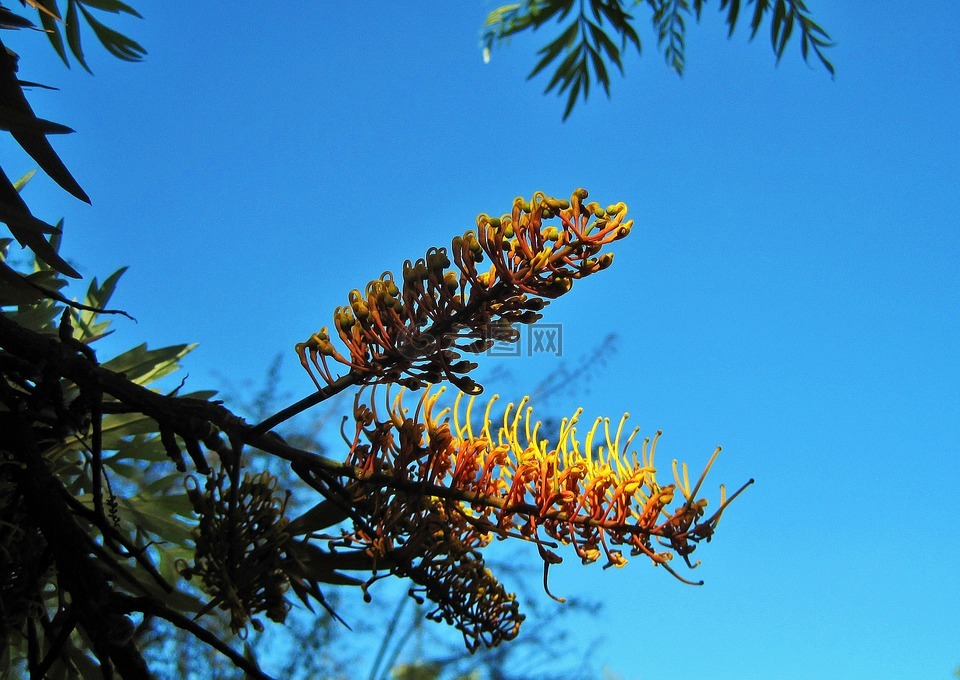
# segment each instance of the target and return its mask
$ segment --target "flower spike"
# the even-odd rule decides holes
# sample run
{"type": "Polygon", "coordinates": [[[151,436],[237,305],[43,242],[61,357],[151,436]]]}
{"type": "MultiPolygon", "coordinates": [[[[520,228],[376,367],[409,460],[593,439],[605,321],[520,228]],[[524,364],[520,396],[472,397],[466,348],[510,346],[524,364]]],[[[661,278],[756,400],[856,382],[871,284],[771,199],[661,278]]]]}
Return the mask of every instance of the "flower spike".
{"type": "Polygon", "coordinates": [[[326,326],[295,347],[301,362],[319,390],[337,381],[329,361],[344,365],[360,385],[393,381],[414,389],[446,380],[468,394],[479,394],[483,388],[466,375],[476,364],[461,359],[462,352],[478,353],[487,350],[495,340],[515,340],[518,334],[511,324],[536,322],[549,301],[569,291],[574,281],[610,266],[613,253],[600,253],[603,247],[629,234],[633,221],[625,219],[627,207],[621,202],[604,209],[594,202],[584,204],[588,192],[578,188],[567,201],[536,193],[530,201],[517,197],[511,212],[500,217],[479,214],[476,229],[454,238],[450,249],[430,248],[417,262],[405,261],[399,281],[388,272],[348,296],[349,305],[335,309],[333,332],[326,326]],[[346,349],[346,354],[336,348],[331,338],[337,337],[346,349]],[[479,265],[490,262],[485,272],[479,265]]]}
{"type": "Polygon", "coordinates": [[[528,399],[507,405],[501,416],[494,417],[495,396],[486,403],[480,424],[474,422],[476,396],[457,395],[451,406],[440,406],[445,387],[424,389],[412,411],[404,405],[405,389],[392,398],[387,390],[384,414],[378,413],[376,395],[371,393],[368,407],[357,394],[355,405],[355,433],[343,433],[350,450],[346,464],[357,473],[343,484],[361,510],[362,522],[338,536],[329,536],[331,550],[361,549],[392,572],[413,579],[438,606],[431,617],[453,622],[463,633],[469,648],[513,638],[522,620],[513,597],[485,569],[480,551],[494,537],[519,537],[534,543],[545,565],[545,588],[548,567],[563,560],[554,550],[568,545],[585,565],[606,558],[605,567],[626,565],[625,549],[632,556],[642,555],[688,584],[668,563],[677,554],[692,568],[689,558],[701,540],[710,541],[723,510],[752,480],[728,499],[721,485],[721,503],[715,514],[704,520],[707,500],[695,497],[720,450],[715,451],[696,485],[691,489],[686,470],[673,465],[675,484],[660,486],[653,460],[660,432],[643,442],[640,452],[630,448],[639,430],[626,431],[626,414],[613,429],[608,419],[597,419],[581,443],[576,430],[582,409],[562,421],[556,443],[543,438],[528,399]],[[478,587],[488,596],[474,600],[478,587]],[[654,549],[653,537],[665,550],[654,549]]]}

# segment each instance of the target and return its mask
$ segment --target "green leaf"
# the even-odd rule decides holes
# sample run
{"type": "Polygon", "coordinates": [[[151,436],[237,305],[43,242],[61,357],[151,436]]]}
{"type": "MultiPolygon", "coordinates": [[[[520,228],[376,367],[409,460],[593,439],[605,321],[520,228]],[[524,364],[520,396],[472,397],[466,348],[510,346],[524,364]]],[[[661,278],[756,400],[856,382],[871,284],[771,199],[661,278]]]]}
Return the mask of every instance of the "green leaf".
{"type": "MultiPolygon", "coordinates": [[[[68,68],[70,65],[60,29],[60,23],[54,18],[43,12],[39,12],[42,27],[55,51],[68,68]]],[[[49,11],[57,11],[54,0],[41,0],[41,2],[49,11]]]]}
{"type": "Polygon", "coordinates": [[[134,8],[118,0],[81,0],[84,5],[116,14],[121,12],[143,19],[142,15],[137,12],[134,8]]]}
{"type": "MultiPolygon", "coordinates": [[[[189,516],[192,511],[192,506],[186,493],[173,493],[173,492],[155,496],[155,504],[164,510],[174,515],[189,516]]],[[[174,475],[178,480],[182,477],[179,473],[174,475]]],[[[181,491],[183,486],[180,486],[181,491]]]]}
{"type": "Polygon", "coordinates": [[[57,20],[61,20],[61,15],[57,6],[58,0],[20,0],[22,5],[28,5],[37,10],[40,15],[47,15],[57,20]]]}
{"type": "Polygon", "coordinates": [[[146,54],[146,50],[137,42],[101,23],[81,5],[80,8],[85,18],[99,40],[107,51],[117,58],[126,61],[141,61],[146,54]]]}
{"type": "MultiPolygon", "coordinates": [[[[130,413],[126,414],[109,414],[103,418],[101,430],[104,450],[118,450],[122,440],[137,435],[143,435],[157,432],[158,426],[155,420],[147,416],[137,413],[130,413]]],[[[136,458],[136,452],[126,449],[123,457],[136,458]]]]}
{"type": "Polygon", "coordinates": [[[785,48],[791,36],[794,24],[795,14],[792,10],[787,14],[785,24],[781,33],[780,41],[776,48],[778,61],[781,59],[785,51],[785,48]]]}
{"type": "Polygon", "coordinates": [[[68,6],[65,22],[64,20],[67,42],[73,54],[82,67],[90,73],[92,72],[87,64],[83,53],[80,32],[79,19],[77,11],[77,4],[76,0],[68,0],[68,6]]]}
{"type": "Polygon", "coordinates": [[[138,467],[112,458],[104,461],[104,465],[108,467],[119,476],[121,476],[134,483],[139,483],[143,477],[143,471],[138,467]]]}
{"type": "Polygon", "coordinates": [[[485,26],[500,25],[506,21],[506,17],[516,12],[521,7],[521,3],[514,3],[512,4],[504,5],[495,9],[488,14],[484,24],[485,26]]]}
{"type": "Polygon", "coordinates": [[[588,51],[591,57],[592,62],[597,75],[597,79],[603,86],[608,98],[610,97],[609,78],[605,65],[601,56],[595,49],[588,47],[588,51]]]}
{"type": "Polygon", "coordinates": [[[188,398],[206,401],[209,401],[218,394],[218,390],[197,390],[180,396],[184,398],[188,398]]]}
{"type": "Polygon", "coordinates": [[[149,351],[144,343],[103,364],[104,367],[116,372],[125,374],[128,379],[140,385],[145,385],[169,374],[179,368],[178,361],[190,351],[195,348],[197,344],[187,345],[176,345],[149,351]]]}
{"type": "Polygon", "coordinates": [[[769,8],[769,0],[755,0],[755,5],[754,14],[751,23],[751,30],[752,30],[750,38],[752,40],[757,34],[762,23],[763,16],[769,8]]]}
{"type": "Polygon", "coordinates": [[[340,585],[358,585],[363,582],[337,570],[358,571],[370,571],[375,568],[375,561],[364,551],[329,553],[306,541],[291,541],[287,547],[291,561],[285,569],[291,577],[295,576],[302,580],[340,585]]]}
{"type": "MultiPolygon", "coordinates": [[[[102,285],[98,285],[98,279],[94,277],[88,288],[84,302],[87,306],[102,309],[106,307],[115,290],[117,283],[127,268],[123,267],[111,275],[102,285]]],[[[106,330],[110,324],[109,320],[99,323],[95,323],[100,315],[97,311],[81,310],[76,317],[76,325],[79,332],[76,336],[81,342],[90,343],[109,334],[106,330]]]]}
{"type": "MultiPolygon", "coordinates": [[[[21,231],[26,232],[34,233],[38,235],[58,233],[59,229],[52,225],[48,224],[28,213],[15,209],[5,202],[0,202],[0,221],[4,222],[9,226],[21,231]]],[[[32,247],[32,243],[17,236],[15,229],[11,229],[19,242],[23,245],[32,247]]]]}
{"type": "Polygon", "coordinates": [[[578,75],[573,82],[574,85],[569,94],[567,104],[563,116],[563,120],[566,120],[569,116],[575,104],[581,88],[581,84],[588,81],[582,75],[578,75]]]}
{"type": "MultiPolygon", "coordinates": [[[[157,431],[157,423],[151,418],[135,413],[128,414],[109,414],[103,418],[101,430],[102,436],[102,449],[106,451],[116,450],[120,452],[109,460],[139,459],[148,460],[163,459],[163,456],[147,458],[139,454],[135,447],[132,451],[126,440],[137,435],[151,434],[157,431]]],[[[86,437],[80,439],[68,438],[61,443],[48,449],[45,455],[48,461],[54,461],[73,451],[86,450],[91,446],[88,433],[86,437]]],[[[67,391],[64,396],[69,397],[75,396],[67,391]]]]}
{"type": "Polygon", "coordinates": [[[544,55],[527,77],[529,79],[534,77],[559,55],[561,51],[571,43],[576,36],[577,30],[577,23],[572,23],[560,36],[537,53],[544,55]]]}
{"type": "Polygon", "coordinates": [[[623,11],[618,3],[609,3],[603,2],[598,5],[598,8],[603,15],[611,24],[615,32],[621,36],[621,49],[625,49],[628,40],[634,44],[639,54],[641,50],[641,44],[638,36],[635,30],[630,23],[632,17],[623,11]]]}
{"type": "Polygon", "coordinates": [[[666,45],[664,49],[664,58],[667,64],[682,77],[685,63],[685,23],[682,12],[689,12],[689,6],[685,0],[676,0],[670,4],[670,9],[668,13],[666,4],[662,5],[655,16],[655,22],[658,27],[658,46],[662,47],[666,45]]]}
{"type": "MultiPolygon", "coordinates": [[[[621,0],[580,0],[578,16],[538,52],[538,60],[529,77],[538,75],[551,65],[556,69],[544,92],[554,91],[567,98],[566,118],[581,93],[586,101],[594,75],[609,94],[609,77],[608,58],[623,73],[622,53],[631,42],[640,54],[642,47],[633,17],[624,10],[621,0]],[[613,36],[620,36],[620,48],[615,47],[613,36]],[[557,62],[565,49],[569,50],[557,67],[557,62]],[[581,35],[580,43],[574,47],[578,30],[581,35]]],[[[769,18],[773,50],[779,62],[796,26],[800,26],[802,55],[807,62],[811,48],[833,77],[834,68],[824,53],[824,48],[832,45],[826,32],[809,18],[805,3],[801,0],[748,0],[747,6],[751,5],[750,38],[754,37],[769,18]]],[[[652,11],[653,23],[666,63],[681,76],[685,68],[686,16],[692,14],[700,21],[704,0],[634,0],[629,7],[641,6],[652,11]]],[[[488,15],[483,41],[487,50],[496,42],[531,28],[535,29],[556,17],[562,24],[574,9],[573,0],[528,0],[499,7],[488,15]]],[[[740,16],[741,0],[720,0],[720,11],[727,14],[728,36],[732,36],[740,16]]]]}
{"type": "Polygon", "coordinates": [[[149,432],[135,434],[131,437],[117,439],[113,448],[116,452],[115,457],[119,459],[135,459],[141,461],[154,462],[169,461],[166,451],[156,433],[156,423],[149,432]]]}
{"type": "Polygon", "coordinates": [[[12,183],[15,189],[19,193],[26,185],[32,178],[35,175],[36,171],[35,169],[29,171],[12,183]]]}
{"type": "Polygon", "coordinates": [[[775,53],[779,54],[778,49],[779,35],[786,12],[785,0],[776,0],[773,16],[771,23],[771,40],[773,49],[775,53]]]}
{"type": "Polygon", "coordinates": [[[91,306],[105,306],[109,301],[115,291],[118,281],[127,270],[127,267],[121,267],[107,278],[101,286],[97,288],[92,284],[88,292],[87,298],[91,306]]]}
{"type": "Polygon", "coordinates": [[[551,91],[562,79],[566,84],[561,88],[560,93],[564,90],[573,77],[574,65],[581,56],[582,48],[582,44],[571,52],[557,68],[556,72],[544,91],[545,93],[551,91]]]}
{"type": "Polygon", "coordinates": [[[561,22],[567,17],[574,7],[574,0],[555,0],[551,5],[548,11],[536,14],[534,19],[536,26],[544,25],[551,17],[559,11],[560,15],[557,22],[561,22]]]}
{"type": "MultiPolygon", "coordinates": [[[[739,0],[731,0],[727,20],[728,26],[729,24],[728,38],[733,35],[739,14],[740,4],[739,0]]],[[[721,4],[721,11],[726,3],[726,2],[721,4]]]]}
{"type": "MultiPolygon", "coordinates": [[[[0,128],[9,130],[16,141],[39,165],[42,169],[64,189],[82,200],[89,202],[89,199],[66,168],[46,138],[47,134],[71,132],[71,130],[65,126],[38,118],[33,112],[23,92],[22,87],[15,74],[13,61],[7,60],[4,67],[0,71],[0,128]]],[[[9,180],[3,175],[0,188],[0,201],[8,207],[29,214],[29,211],[11,187],[9,192],[6,186],[9,180]]]]}
{"type": "Polygon", "coordinates": [[[589,27],[596,46],[607,54],[607,56],[618,68],[623,75],[623,68],[620,56],[620,51],[605,32],[599,27],[592,23],[590,23],[589,27]]]}
{"type": "Polygon", "coordinates": [[[152,498],[139,495],[132,498],[118,498],[120,516],[143,530],[147,531],[159,538],[170,541],[178,545],[183,545],[192,538],[192,528],[183,521],[174,517],[156,512],[156,506],[152,498]]]}
{"type": "Polygon", "coordinates": [[[31,215],[27,207],[4,174],[0,170],[0,221],[6,223],[11,232],[20,244],[30,248],[33,252],[37,261],[73,278],[80,278],[80,274],[58,255],[56,241],[47,241],[43,233],[58,233],[59,229],[40,220],[31,215]]]}

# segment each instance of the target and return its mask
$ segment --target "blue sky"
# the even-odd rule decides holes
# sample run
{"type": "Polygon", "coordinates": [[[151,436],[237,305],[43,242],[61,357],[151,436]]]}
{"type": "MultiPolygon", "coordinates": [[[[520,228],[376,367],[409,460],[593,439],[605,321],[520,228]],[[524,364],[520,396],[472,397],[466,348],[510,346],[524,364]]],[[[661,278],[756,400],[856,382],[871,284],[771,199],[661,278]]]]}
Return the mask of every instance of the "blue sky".
{"type": "MultiPolygon", "coordinates": [[[[960,556],[957,452],[960,448],[960,136],[957,132],[960,4],[943,2],[926,18],[901,3],[809,3],[838,44],[831,51],[838,77],[802,63],[796,44],[776,67],[765,34],[748,43],[744,26],[728,41],[714,2],[688,37],[687,75],[681,80],[665,68],[648,31],[643,59],[630,58],[609,102],[599,92],[561,123],[562,100],[540,94],[546,81],[525,82],[542,36],[522,36],[483,65],[478,41],[481,22],[494,3],[312,3],[298,15],[243,1],[225,10],[212,4],[140,3],[145,19],[122,24],[150,53],[142,65],[115,62],[86,37],[94,77],[63,67],[35,34],[7,34],[3,40],[25,56],[20,76],[62,88],[30,94],[36,113],[79,131],[53,143],[94,202],[83,206],[38,176],[26,191],[27,201],[44,220],[66,217],[65,252],[87,277],[130,266],[114,301],[139,320],[120,323],[116,347],[200,342],[187,364],[194,388],[259,378],[276,352],[287,353],[285,388],[299,395],[312,389],[291,348],[328,321],[349,290],[471,227],[477,212],[505,213],[513,198],[539,189],[562,196],[583,185],[603,204],[624,200],[637,224],[617,249],[615,265],[548,309],[545,321],[563,323],[565,356],[576,360],[611,330],[619,336],[616,353],[551,403],[551,416],[584,406],[589,416],[629,413],[647,436],[662,428],[661,462],[680,457],[698,468],[718,444],[725,448],[710,481],[735,486],[753,476],[758,482],[730,508],[714,541],[699,550],[704,588],[686,587],[638,559],[618,572],[568,565],[555,573],[554,591],[604,598],[604,614],[583,636],[603,638],[593,656],[624,678],[948,678],[960,660],[960,556]]],[[[504,359],[522,387],[552,368],[549,362],[504,359]]],[[[5,170],[14,177],[33,167],[4,137],[5,170]]]]}

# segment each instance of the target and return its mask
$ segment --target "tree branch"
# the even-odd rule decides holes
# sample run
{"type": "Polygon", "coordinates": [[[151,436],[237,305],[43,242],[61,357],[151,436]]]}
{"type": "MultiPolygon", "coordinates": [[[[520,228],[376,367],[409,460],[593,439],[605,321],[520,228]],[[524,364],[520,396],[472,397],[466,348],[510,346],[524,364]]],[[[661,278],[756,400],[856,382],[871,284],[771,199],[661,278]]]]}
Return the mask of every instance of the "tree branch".
{"type": "Polygon", "coordinates": [[[141,611],[145,614],[157,616],[188,632],[226,656],[239,668],[250,676],[259,680],[275,680],[265,673],[253,662],[237,652],[215,635],[187,617],[158,603],[148,599],[139,598],[130,604],[133,611],[141,611]]]}

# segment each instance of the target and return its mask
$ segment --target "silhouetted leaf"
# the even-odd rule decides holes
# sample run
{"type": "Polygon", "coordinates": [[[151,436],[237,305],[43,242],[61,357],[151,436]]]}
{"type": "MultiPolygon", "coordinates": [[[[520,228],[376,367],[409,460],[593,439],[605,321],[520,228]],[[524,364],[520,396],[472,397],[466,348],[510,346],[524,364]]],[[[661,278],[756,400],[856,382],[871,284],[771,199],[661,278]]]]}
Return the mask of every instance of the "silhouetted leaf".
{"type": "MultiPolygon", "coordinates": [[[[579,46],[570,52],[559,65],[553,77],[548,84],[544,92],[548,92],[554,88],[561,81],[568,84],[574,76],[574,65],[580,57],[582,49],[583,48],[579,46]]],[[[560,90],[562,93],[566,88],[566,84],[560,90]]]]}
{"type": "Polygon", "coordinates": [[[68,4],[66,17],[64,22],[67,42],[72,52],[80,65],[91,74],[92,72],[86,62],[83,51],[81,41],[79,19],[77,9],[77,4],[75,0],[68,0],[68,4]]]}
{"type": "Polygon", "coordinates": [[[324,500],[290,522],[288,526],[288,532],[292,535],[302,535],[317,532],[345,521],[349,516],[341,505],[328,500],[324,500]]]}
{"type": "MultiPolygon", "coordinates": [[[[24,130],[41,134],[66,134],[74,132],[71,128],[57,123],[36,117],[31,111],[26,111],[0,104],[0,129],[11,131],[24,130]]],[[[22,81],[17,80],[18,84],[22,87],[22,81]]]]}
{"type": "MultiPolygon", "coordinates": [[[[27,100],[13,69],[13,64],[8,61],[0,64],[0,102],[4,102],[0,109],[0,128],[7,129],[26,152],[39,164],[42,169],[64,189],[82,200],[89,202],[89,198],[66,168],[45,137],[46,134],[54,133],[73,132],[64,126],[37,118],[27,100]]],[[[24,209],[26,205],[15,205],[24,209]]],[[[4,48],[0,42],[0,51],[4,48]]]]}
{"type": "Polygon", "coordinates": [[[42,292],[27,283],[27,277],[13,269],[4,262],[0,260],[0,306],[15,305],[27,305],[37,301],[43,297],[42,292]]]}
{"type": "Polygon", "coordinates": [[[609,81],[609,77],[603,60],[598,51],[591,47],[588,47],[588,51],[591,57],[592,64],[597,75],[597,78],[603,87],[608,97],[610,96],[609,81]]]}
{"type": "Polygon", "coordinates": [[[620,51],[607,35],[605,31],[597,25],[590,23],[590,28],[592,36],[599,50],[605,52],[607,56],[618,68],[621,73],[623,73],[623,68],[620,56],[620,51]]]}
{"type": "Polygon", "coordinates": [[[544,55],[527,77],[529,79],[535,76],[561,53],[563,49],[569,46],[573,41],[577,33],[577,24],[573,23],[557,38],[548,44],[545,48],[541,49],[539,53],[544,55]]]}
{"type": "MultiPolygon", "coordinates": [[[[633,16],[627,13],[621,0],[591,0],[578,3],[579,11],[559,35],[538,51],[540,57],[529,77],[536,76],[552,64],[555,70],[545,90],[566,96],[565,119],[578,99],[569,97],[573,91],[587,99],[592,78],[596,77],[608,94],[610,90],[608,60],[623,74],[622,52],[630,42],[641,53],[641,44],[633,16]],[[565,49],[570,51],[558,65],[558,60],[565,49]],[[616,47],[614,37],[619,37],[620,47],[616,47]],[[597,22],[590,21],[588,12],[597,22]]],[[[753,10],[750,22],[751,40],[769,19],[774,54],[779,62],[797,24],[801,33],[801,52],[806,62],[811,47],[830,75],[834,75],[834,68],[822,52],[832,44],[826,32],[811,19],[803,0],[746,0],[753,10]]],[[[652,10],[652,19],[659,47],[668,66],[682,76],[685,69],[687,14],[700,19],[705,0],[637,0],[630,7],[644,6],[652,10]]],[[[574,5],[571,0],[528,0],[498,7],[488,15],[483,41],[485,53],[496,43],[528,29],[535,29],[554,18],[561,22],[573,13],[574,5]]],[[[740,16],[741,0],[721,0],[719,10],[726,13],[728,36],[732,36],[740,16]]]]}
{"type": "Polygon", "coordinates": [[[80,9],[91,28],[104,47],[109,52],[116,58],[126,61],[141,61],[147,51],[138,43],[124,35],[102,24],[80,5],[80,9]]]}
{"type": "Polygon", "coordinates": [[[5,8],[0,5],[0,28],[8,29],[35,28],[35,24],[19,14],[16,14],[5,8]]]}
{"type": "Polygon", "coordinates": [[[751,40],[756,36],[762,23],[763,16],[769,8],[769,0],[753,0],[755,5],[754,12],[751,22],[751,40]]]}
{"type": "Polygon", "coordinates": [[[0,221],[6,223],[12,234],[22,245],[30,248],[38,259],[65,275],[75,278],[80,278],[79,274],[59,255],[56,248],[42,234],[47,233],[55,233],[60,230],[32,216],[17,190],[4,173],[0,169],[0,221]]]}
{"type": "Polygon", "coordinates": [[[54,11],[58,11],[56,5],[55,0],[42,0],[42,4],[46,11],[41,11],[40,16],[41,24],[51,43],[57,53],[66,66],[70,65],[60,28],[59,14],[57,17],[51,16],[54,11]]]}
{"type": "Polygon", "coordinates": [[[139,18],[143,17],[134,8],[118,0],[83,0],[84,5],[112,13],[125,13],[139,18]]]}

